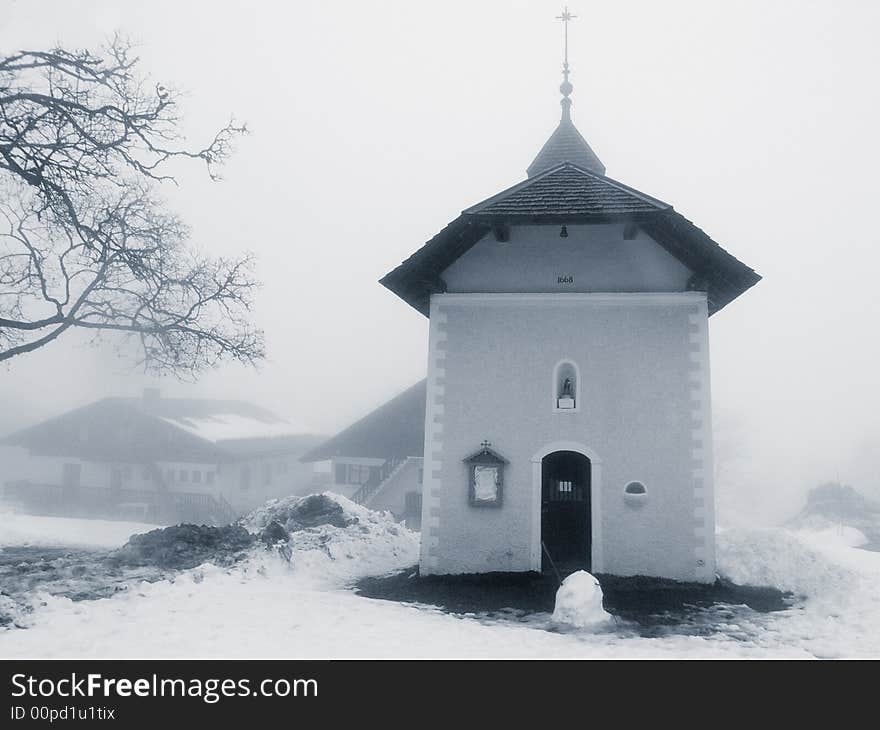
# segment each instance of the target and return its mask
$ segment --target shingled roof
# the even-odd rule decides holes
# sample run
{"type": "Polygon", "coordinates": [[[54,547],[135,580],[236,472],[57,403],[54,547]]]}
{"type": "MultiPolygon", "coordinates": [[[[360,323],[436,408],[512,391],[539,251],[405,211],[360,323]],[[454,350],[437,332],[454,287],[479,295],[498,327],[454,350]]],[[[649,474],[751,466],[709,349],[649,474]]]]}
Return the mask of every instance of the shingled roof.
{"type": "Polygon", "coordinates": [[[527,170],[527,175],[530,177],[555,167],[564,162],[570,162],[582,168],[604,175],[607,169],[575,126],[568,115],[564,114],[558,126],[541,149],[536,157],[527,170]]]}
{"type": "Polygon", "coordinates": [[[464,215],[499,216],[505,218],[523,216],[533,220],[545,216],[562,216],[567,220],[572,216],[591,216],[604,217],[648,213],[671,209],[669,205],[603,175],[583,168],[572,162],[561,162],[556,165],[464,211],[464,215]]]}
{"type": "Polygon", "coordinates": [[[300,454],[319,443],[322,437],[302,432],[301,428],[256,405],[241,401],[204,399],[150,398],[127,398],[109,397],[72,410],[7,436],[0,443],[25,448],[38,455],[76,457],[90,460],[135,463],[148,463],[153,461],[216,462],[274,454],[300,454]]]}
{"type": "Polygon", "coordinates": [[[426,380],[422,380],[388,401],[347,428],[301,457],[299,461],[308,462],[323,461],[337,457],[352,457],[388,459],[394,457],[421,456],[424,450],[424,426],[426,402],[426,380]]]}
{"type": "Polygon", "coordinates": [[[759,281],[761,277],[726,251],[701,230],[667,204],[602,174],[578,166],[570,162],[563,162],[469,208],[405,261],[379,281],[424,315],[428,317],[430,295],[447,290],[441,273],[492,230],[498,231],[508,224],[561,224],[619,222],[636,223],[669,252],[695,273],[694,286],[706,290],[710,316],[759,281]]]}

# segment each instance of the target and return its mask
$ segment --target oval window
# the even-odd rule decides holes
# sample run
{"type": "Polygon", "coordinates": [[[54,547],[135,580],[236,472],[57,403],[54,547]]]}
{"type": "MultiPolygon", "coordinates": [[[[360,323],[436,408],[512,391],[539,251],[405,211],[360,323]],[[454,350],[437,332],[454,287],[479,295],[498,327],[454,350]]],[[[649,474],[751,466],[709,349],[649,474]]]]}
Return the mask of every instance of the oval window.
{"type": "Polygon", "coordinates": [[[626,485],[624,490],[626,494],[631,495],[642,495],[646,494],[646,488],[644,484],[640,482],[636,481],[632,481],[626,485]]]}

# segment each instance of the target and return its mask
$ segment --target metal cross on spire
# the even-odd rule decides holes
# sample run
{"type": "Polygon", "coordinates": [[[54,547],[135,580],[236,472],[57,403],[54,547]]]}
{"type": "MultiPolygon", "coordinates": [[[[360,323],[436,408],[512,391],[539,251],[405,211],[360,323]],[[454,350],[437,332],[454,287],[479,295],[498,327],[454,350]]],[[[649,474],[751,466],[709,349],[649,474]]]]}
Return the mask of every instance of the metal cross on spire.
{"type": "Polygon", "coordinates": [[[562,21],[564,28],[564,72],[568,74],[568,25],[570,21],[578,17],[570,12],[566,5],[560,16],[556,16],[556,19],[562,21]]]}

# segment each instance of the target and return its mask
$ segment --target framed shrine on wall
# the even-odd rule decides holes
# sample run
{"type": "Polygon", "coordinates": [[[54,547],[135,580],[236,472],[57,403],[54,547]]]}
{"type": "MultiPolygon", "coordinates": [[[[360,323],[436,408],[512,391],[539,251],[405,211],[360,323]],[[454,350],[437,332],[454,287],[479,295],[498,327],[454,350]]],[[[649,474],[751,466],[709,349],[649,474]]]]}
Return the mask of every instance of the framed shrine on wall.
{"type": "Polygon", "coordinates": [[[477,507],[500,507],[503,499],[504,469],[508,461],[491,449],[488,441],[484,441],[479,451],[466,458],[464,462],[468,469],[468,485],[469,505],[477,507]]]}

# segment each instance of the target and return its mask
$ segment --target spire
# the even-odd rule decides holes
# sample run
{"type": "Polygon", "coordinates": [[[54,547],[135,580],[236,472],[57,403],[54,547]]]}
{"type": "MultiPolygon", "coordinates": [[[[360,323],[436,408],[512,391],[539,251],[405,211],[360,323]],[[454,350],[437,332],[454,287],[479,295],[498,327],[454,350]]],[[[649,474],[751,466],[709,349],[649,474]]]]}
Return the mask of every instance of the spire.
{"type": "Polygon", "coordinates": [[[571,103],[570,95],[573,90],[573,86],[569,80],[569,76],[570,72],[568,58],[568,23],[577,16],[570,13],[567,5],[561,15],[555,19],[562,21],[564,28],[564,48],[563,81],[559,88],[563,96],[561,101],[562,109],[562,120],[571,121],[570,111],[571,103]]]}
{"type": "Polygon", "coordinates": [[[571,94],[574,88],[569,79],[570,69],[568,58],[568,22],[578,17],[570,12],[566,6],[562,14],[555,19],[562,21],[564,28],[564,45],[563,80],[559,88],[563,96],[560,102],[562,109],[561,119],[557,128],[541,149],[527,171],[529,177],[562,163],[569,162],[596,173],[604,175],[605,167],[576,128],[571,119],[571,94]]]}

